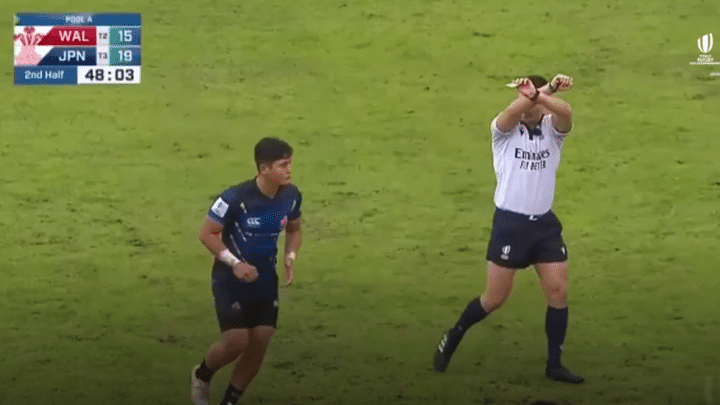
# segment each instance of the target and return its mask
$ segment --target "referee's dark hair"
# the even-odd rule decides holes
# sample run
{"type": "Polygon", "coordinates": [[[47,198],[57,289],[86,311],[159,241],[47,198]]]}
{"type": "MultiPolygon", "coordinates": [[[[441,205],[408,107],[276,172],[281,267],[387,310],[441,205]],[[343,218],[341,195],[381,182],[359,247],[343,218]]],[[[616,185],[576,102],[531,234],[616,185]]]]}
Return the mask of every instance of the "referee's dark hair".
{"type": "Polygon", "coordinates": [[[254,156],[257,168],[260,169],[260,165],[264,163],[267,164],[271,164],[278,160],[291,157],[293,153],[293,148],[286,142],[278,138],[267,137],[262,139],[255,145],[254,152],[254,156]]]}
{"type": "Polygon", "coordinates": [[[528,78],[533,84],[536,89],[539,89],[547,84],[548,82],[544,77],[537,75],[532,75],[528,76],[528,78]]]}

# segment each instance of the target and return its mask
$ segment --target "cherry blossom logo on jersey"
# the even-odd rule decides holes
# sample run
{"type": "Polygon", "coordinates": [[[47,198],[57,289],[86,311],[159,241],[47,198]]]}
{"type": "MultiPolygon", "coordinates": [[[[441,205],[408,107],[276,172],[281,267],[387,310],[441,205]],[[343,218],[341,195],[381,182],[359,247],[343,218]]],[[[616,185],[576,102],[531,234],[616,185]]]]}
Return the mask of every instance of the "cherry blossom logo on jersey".
{"type": "Polygon", "coordinates": [[[288,219],[287,214],[286,217],[285,215],[281,221],[281,222],[280,226],[281,230],[285,228],[286,224],[287,226],[288,219]]]}
{"type": "Polygon", "coordinates": [[[20,42],[21,49],[19,54],[15,59],[15,66],[37,66],[41,59],[41,56],[37,53],[35,49],[38,43],[43,39],[44,35],[36,32],[35,28],[29,26],[24,28],[23,32],[14,36],[14,42],[20,42]]]}

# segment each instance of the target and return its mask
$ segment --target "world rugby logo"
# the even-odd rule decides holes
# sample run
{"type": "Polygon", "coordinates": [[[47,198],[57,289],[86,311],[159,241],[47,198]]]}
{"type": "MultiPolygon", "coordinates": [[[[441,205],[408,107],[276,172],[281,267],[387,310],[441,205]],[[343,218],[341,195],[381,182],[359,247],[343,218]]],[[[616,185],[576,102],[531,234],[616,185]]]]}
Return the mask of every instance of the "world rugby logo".
{"type": "Polygon", "coordinates": [[[698,47],[702,53],[709,53],[713,46],[713,38],[712,33],[703,36],[697,40],[698,46],[698,47]]]}
{"type": "Polygon", "coordinates": [[[690,65],[720,65],[720,62],[714,62],[712,55],[709,54],[713,46],[713,37],[711,32],[697,39],[697,45],[699,49],[702,53],[698,57],[696,61],[690,62],[690,65]]]}

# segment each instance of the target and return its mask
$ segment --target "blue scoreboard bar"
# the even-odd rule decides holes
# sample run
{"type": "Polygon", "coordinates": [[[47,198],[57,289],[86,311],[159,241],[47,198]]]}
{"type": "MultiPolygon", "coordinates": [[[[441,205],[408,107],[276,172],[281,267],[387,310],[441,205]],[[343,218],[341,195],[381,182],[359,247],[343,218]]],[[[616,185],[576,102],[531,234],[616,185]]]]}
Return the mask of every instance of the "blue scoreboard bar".
{"type": "Polygon", "coordinates": [[[14,21],[14,84],[19,85],[66,85],[89,84],[139,84],[141,75],[141,15],[137,13],[67,13],[59,14],[37,13],[16,13],[14,21]]]}

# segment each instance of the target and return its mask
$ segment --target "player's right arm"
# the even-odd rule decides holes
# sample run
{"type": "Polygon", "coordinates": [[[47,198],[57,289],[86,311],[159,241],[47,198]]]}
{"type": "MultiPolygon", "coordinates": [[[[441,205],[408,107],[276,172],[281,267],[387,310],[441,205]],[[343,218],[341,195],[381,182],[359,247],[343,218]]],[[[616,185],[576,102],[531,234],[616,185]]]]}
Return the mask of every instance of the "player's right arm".
{"type": "MultiPolygon", "coordinates": [[[[224,250],[228,250],[222,240],[222,233],[224,225],[210,218],[206,218],[200,229],[199,238],[205,247],[215,256],[219,258],[224,250]]],[[[233,266],[235,262],[227,262],[223,260],[228,265],[233,266]]],[[[240,260],[236,258],[238,262],[240,260]]]]}
{"type": "Polygon", "coordinates": [[[234,215],[234,211],[230,209],[230,205],[224,199],[231,200],[224,192],[215,202],[211,208],[200,230],[199,239],[208,250],[219,260],[231,267],[236,277],[244,281],[252,282],[257,278],[258,274],[256,268],[242,261],[231,252],[229,250],[222,240],[222,233],[226,220],[234,215]]]}

